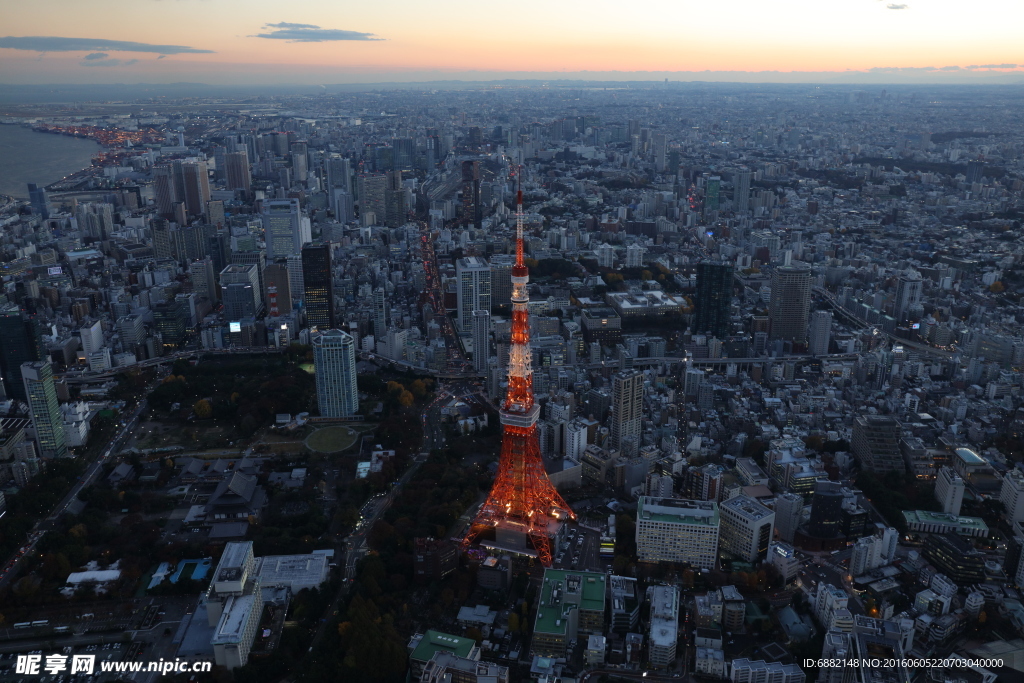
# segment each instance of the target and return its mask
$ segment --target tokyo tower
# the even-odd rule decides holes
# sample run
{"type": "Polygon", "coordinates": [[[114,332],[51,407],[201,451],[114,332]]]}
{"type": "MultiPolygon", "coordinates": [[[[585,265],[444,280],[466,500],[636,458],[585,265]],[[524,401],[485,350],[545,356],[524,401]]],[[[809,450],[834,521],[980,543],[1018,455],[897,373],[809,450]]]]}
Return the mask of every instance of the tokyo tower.
{"type": "Polygon", "coordinates": [[[522,194],[521,188],[517,193],[516,238],[516,260],[512,272],[512,321],[507,394],[500,411],[500,420],[503,427],[503,441],[498,473],[490,494],[473,521],[462,543],[466,549],[485,532],[492,529],[499,534],[504,531],[527,537],[543,566],[551,566],[552,554],[549,526],[561,519],[575,519],[575,515],[556,490],[546,473],[541,456],[536,425],[540,410],[534,399],[532,388],[532,355],[530,347],[528,276],[528,270],[524,262],[522,194]]]}

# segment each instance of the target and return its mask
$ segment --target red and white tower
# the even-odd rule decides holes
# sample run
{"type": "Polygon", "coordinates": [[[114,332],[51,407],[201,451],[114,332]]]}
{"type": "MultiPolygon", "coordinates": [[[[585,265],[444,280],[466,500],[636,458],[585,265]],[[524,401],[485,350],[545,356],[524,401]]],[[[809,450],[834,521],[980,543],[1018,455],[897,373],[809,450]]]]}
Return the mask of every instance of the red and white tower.
{"type": "Polygon", "coordinates": [[[552,523],[558,520],[575,519],[575,515],[556,490],[546,473],[540,451],[536,425],[539,413],[532,389],[532,354],[530,348],[528,270],[524,263],[522,193],[521,189],[517,192],[516,261],[512,271],[512,321],[507,394],[500,411],[503,439],[498,473],[489,496],[477,514],[463,542],[463,548],[468,547],[484,533],[493,530],[525,535],[543,565],[550,566],[552,557],[550,535],[552,523]]]}

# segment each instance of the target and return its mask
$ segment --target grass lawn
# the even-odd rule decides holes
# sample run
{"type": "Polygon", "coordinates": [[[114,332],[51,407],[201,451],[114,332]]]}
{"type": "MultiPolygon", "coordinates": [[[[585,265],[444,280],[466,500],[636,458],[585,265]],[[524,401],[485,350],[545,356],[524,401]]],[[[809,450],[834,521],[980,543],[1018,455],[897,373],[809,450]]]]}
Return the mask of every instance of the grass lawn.
{"type": "Polygon", "coordinates": [[[334,453],[342,451],[352,446],[357,438],[357,434],[347,427],[339,426],[333,426],[320,429],[312,433],[306,440],[306,446],[312,450],[323,453],[334,453]]]}

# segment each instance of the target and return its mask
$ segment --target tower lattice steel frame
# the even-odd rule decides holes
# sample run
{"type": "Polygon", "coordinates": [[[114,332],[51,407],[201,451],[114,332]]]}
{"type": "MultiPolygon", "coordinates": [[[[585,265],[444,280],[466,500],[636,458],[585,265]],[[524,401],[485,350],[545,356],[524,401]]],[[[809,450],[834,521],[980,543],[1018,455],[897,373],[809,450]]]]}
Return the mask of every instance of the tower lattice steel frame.
{"type": "Polygon", "coordinates": [[[575,519],[575,515],[557,491],[547,475],[541,456],[536,424],[540,408],[535,402],[532,387],[532,354],[530,348],[528,270],[524,263],[522,193],[520,188],[517,192],[516,236],[516,261],[512,271],[512,322],[508,374],[508,390],[500,411],[500,420],[503,427],[503,441],[498,473],[489,496],[476,515],[463,541],[463,548],[467,548],[486,531],[504,525],[526,534],[543,566],[551,566],[552,554],[549,526],[552,520],[575,519]]]}

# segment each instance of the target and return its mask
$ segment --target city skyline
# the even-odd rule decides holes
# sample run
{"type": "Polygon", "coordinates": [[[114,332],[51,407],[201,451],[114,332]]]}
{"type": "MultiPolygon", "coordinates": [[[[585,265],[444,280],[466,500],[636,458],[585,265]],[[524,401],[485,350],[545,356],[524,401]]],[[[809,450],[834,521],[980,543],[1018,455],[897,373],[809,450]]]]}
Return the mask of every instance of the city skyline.
{"type": "Polygon", "coordinates": [[[528,2],[509,13],[483,8],[469,15],[448,3],[430,6],[408,3],[338,7],[315,1],[288,10],[265,2],[146,2],[127,6],[114,0],[101,0],[87,16],[75,11],[67,0],[48,0],[7,10],[0,45],[0,84],[148,83],[201,82],[213,84],[318,84],[576,77],[585,80],[699,80],[766,82],[921,82],[925,83],[1018,82],[1024,75],[1014,27],[1024,21],[1024,7],[1004,0],[980,1],[968,14],[951,1],[895,3],[884,0],[856,0],[826,4],[795,0],[770,4],[735,0],[725,16],[720,5],[650,1],[628,12],[608,2],[588,6],[586,14],[570,4],[551,6],[528,2]],[[181,21],[167,21],[168,14],[181,16],[181,21]]]}

